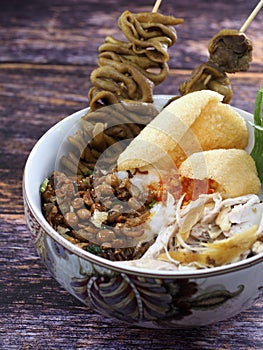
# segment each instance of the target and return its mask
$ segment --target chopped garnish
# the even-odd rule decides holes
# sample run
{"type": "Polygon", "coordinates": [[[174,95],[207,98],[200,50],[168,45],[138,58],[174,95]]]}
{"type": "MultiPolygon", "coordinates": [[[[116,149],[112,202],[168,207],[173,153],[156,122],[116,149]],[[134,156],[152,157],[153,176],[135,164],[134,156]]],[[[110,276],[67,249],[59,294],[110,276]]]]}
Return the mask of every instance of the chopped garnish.
{"type": "Polygon", "coordinates": [[[47,187],[49,180],[48,178],[45,178],[43,182],[41,183],[40,188],[40,192],[43,193],[44,193],[47,187]]]}
{"type": "Polygon", "coordinates": [[[262,87],[258,90],[254,109],[254,124],[252,124],[254,127],[254,146],[251,155],[255,161],[258,173],[258,175],[261,181],[262,184],[263,182],[263,120],[262,116],[263,96],[263,87],[262,87]]]}
{"type": "Polygon", "coordinates": [[[91,253],[95,255],[99,255],[101,251],[101,250],[100,246],[96,245],[97,244],[94,244],[90,245],[86,247],[86,251],[91,253]]]}
{"type": "Polygon", "coordinates": [[[157,202],[158,201],[154,200],[150,203],[149,204],[149,208],[152,209],[157,202]]]}

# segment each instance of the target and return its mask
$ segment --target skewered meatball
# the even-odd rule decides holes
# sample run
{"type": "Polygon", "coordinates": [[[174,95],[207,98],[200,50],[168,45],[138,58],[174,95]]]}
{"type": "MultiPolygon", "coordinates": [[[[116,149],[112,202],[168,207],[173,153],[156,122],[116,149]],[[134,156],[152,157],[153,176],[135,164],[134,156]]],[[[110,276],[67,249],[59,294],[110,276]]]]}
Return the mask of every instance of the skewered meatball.
{"type": "Polygon", "coordinates": [[[241,33],[237,30],[223,29],[216,34],[210,41],[208,46],[208,50],[210,55],[210,61],[217,65],[224,71],[229,73],[233,73],[241,71],[247,71],[249,67],[249,64],[252,60],[252,42],[248,39],[244,33],[241,33]]]}

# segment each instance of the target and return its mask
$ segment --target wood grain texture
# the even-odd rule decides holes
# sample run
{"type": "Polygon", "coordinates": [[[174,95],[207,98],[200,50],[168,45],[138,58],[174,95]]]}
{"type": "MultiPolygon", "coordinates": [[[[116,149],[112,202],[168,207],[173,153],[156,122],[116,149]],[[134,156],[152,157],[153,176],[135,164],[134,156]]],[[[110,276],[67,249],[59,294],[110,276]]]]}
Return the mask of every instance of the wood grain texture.
{"type": "MultiPolygon", "coordinates": [[[[1,2],[0,26],[0,62],[20,62],[84,65],[94,64],[98,46],[102,43],[106,35],[111,35],[119,38],[123,38],[117,26],[117,18],[122,11],[128,9],[132,12],[151,11],[154,2],[147,2],[139,0],[131,7],[123,0],[117,2],[117,7],[115,0],[106,0],[98,2],[97,0],[68,0],[64,2],[51,0],[44,1],[38,0],[33,1],[27,0],[21,2],[14,0],[5,0],[1,2]]],[[[219,30],[224,28],[240,29],[245,20],[257,3],[255,0],[249,2],[237,0],[231,1],[224,0],[212,3],[208,0],[198,0],[198,7],[195,2],[185,1],[177,1],[176,5],[172,0],[162,1],[160,12],[184,18],[184,24],[177,27],[178,42],[170,51],[171,55],[170,67],[175,68],[191,68],[207,60],[207,45],[212,36],[219,30]]],[[[249,27],[246,33],[254,42],[254,55],[253,70],[261,71],[262,65],[263,43],[260,39],[261,25],[260,15],[258,15],[249,27]]]]}
{"type": "MultiPolygon", "coordinates": [[[[121,350],[126,349],[146,350],[195,349],[263,349],[263,299],[259,300],[252,308],[234,318],[210,327],[188,330],[152,330],[135,328],[101,316],[81,304],[64,290],[48,273],[36,254],[23,214],[22,183],[23,170],[28,154],[37,140],[54,124],[69,114],[88,106],[87,93],[90,87],[89,75],[96,66],[97,49],[107,35],[120,36],[116,21],[120,13],[127,8],[127,1],[105,0],[60,0],[34,1],[2,0],[0,15],[0,204],[0,350],[27,349],[61,349],[121,350]]],[[[179,84],[187,78],[195,66],[207,59],[207,42],[221,27],[240,27],[257,2],[242,0],[213,2],[204,0],[198,1],[198,7],[188,0],[166,1],[161,4],[161,12],[185,18],[185,24],[177,27],[178,41],[171,51],[170,74],[166,81],[154,90],[156,94],[177,94],[179,84]]],[[[254,42],[254,59],[249,72],[230,76],[234,92],[232,104],[253,113],[255,95],[258,87],[263,85],[263,66],[262,13],[252,23],[247,32],[254,42]]],[[[153,3],[138,0],[128,9],[135,12],[151,10],[153,3]]]]}

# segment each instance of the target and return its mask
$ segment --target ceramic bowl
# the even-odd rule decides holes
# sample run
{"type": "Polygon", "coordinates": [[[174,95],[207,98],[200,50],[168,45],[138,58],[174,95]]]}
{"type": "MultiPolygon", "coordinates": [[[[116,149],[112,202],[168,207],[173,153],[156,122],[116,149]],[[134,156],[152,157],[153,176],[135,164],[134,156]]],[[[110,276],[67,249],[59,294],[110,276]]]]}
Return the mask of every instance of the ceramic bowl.
{"type": "MultiPolygon", "coordinates": [[[[114,318],[132,325],[151,328],[166,328],[193,327],[211,324],[232,317],[250,307],[262,295],[263,285],[263,253],[231,265],[207,269],[180,272],[172,271],[163,271],[116,265],[112,262],[87,252],[66,240],[49,225],[42,214],[39,189],[41,183],[54,169],[57,152],[68,131],[78,125],[80,119],[88,110],[84,109],[75,113],[61,121],[44,134],[31,151],[24,170],[23,189],[25,216],[34,244],[41,259],[53,277],[70,293],[86,305],[103,315],[114,318]]],[[[168,96],[155,96],[155,104],[160,107],[168,100],[168,96]]],[[[252,115],[241,110],[237,110],[247,121],[253,119],[252,115]]],[[[250,129],[249,139],[253,138],[253,133],[250,129]]]]}

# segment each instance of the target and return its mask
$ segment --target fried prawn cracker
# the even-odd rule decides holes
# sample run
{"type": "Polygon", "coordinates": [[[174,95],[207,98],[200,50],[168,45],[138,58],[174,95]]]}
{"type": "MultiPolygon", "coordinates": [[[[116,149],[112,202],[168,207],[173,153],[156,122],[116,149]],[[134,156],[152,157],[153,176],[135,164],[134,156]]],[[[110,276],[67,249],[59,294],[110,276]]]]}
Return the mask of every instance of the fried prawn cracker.
{"type": "Polygon", "coordinates": [[[260,191],[261,185],[254,160],[245,150],[235,149],[218,149],[201,152],[193,154],[184,161],[179,168],[180,175],[190,178],[203,180],[204,179],[212,179],[218,184],[216,191],[221,193],[223,198],[232,197],[236,197],[248,194],[258,194],[260,191]]]}
{"type": "Polygon", "coordinates": [[[152,167],[160,169],[169,169],[173,167],[178,168],[183,161],[193,153],[211,149],[226,148],[245,148],[248,142],[248,133],[245,121],[235,110],[228,105],[222,103],[223,96],[216,92],[208,90],[202,90],[185,95],[172,102],[165,108],[151,121],[119,156],[117,165],[119,170],[133,170],[137,168],[143,170],[152,167]]]}

